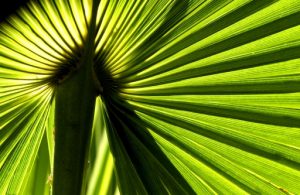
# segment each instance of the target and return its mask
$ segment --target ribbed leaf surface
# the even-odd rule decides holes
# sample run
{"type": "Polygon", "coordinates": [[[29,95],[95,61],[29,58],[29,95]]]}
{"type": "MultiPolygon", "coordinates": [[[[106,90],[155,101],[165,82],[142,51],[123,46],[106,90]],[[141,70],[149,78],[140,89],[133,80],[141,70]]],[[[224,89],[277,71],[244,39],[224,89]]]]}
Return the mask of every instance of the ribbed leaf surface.
{"type": "MultiPolygon", "coordinates": [[[[94,127],[90,155],[91,166],[88,194],[115,194],[117,181],[121,194],[300,194],[300,0],[273,1],[245,0],[202,0],[159,0],[116,1],[102,0],[100,4],[97,17],[94,66],[95,74],[102,88],[95,108],[94,127]]],[[[22,192],[32,169],[39,149],[47,140],[48,150],[42,149],[50,154],[49,161],[53,160],[53,118],[51,108],[56,86],[68,79],[67,72],[73,70],[81,56],[87,33],[91,11],[91,1],[44,1],[31,3],[1,25],[0,38],[0,194],[22,192]]]]}

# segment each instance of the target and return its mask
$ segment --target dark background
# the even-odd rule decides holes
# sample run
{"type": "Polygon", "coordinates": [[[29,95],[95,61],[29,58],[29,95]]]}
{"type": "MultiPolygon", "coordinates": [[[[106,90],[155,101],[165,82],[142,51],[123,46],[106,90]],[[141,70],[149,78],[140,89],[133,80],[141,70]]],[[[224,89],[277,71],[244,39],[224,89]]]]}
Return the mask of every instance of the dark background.
{"type": "Polygon", "coordinates": [[[0,9],[0,22],[1,22],[10,15],[14,13],[20,6],[24,6],[29,0],[5,0],[1,2],[0,9]]]}

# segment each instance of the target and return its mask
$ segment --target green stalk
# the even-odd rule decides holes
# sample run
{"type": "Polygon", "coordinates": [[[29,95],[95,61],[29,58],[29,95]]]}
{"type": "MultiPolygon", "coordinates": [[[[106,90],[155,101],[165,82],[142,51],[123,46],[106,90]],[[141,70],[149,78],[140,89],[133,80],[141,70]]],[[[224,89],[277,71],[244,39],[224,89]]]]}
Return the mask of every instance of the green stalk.
{"type": "Polygon", "coordinates": [[[96,95],[91,78],[91,70],[87,67],[83,67],[68,80],[60,86],[58,87],[56,95],[55,130],[55,145],[54,168],[54,179],[53,192],[57,195],[73,195],[80,194],[82,186],[86,184],[84,180],[86,166],[87,152],[91,135],[91,131],[93,119],[93,115],[96,95]]]}
{"type": "Polygon", "coordinates": [[[96,96],[96,88],[94,80],[93,65],[94,50],[95,30],[96,14],[99,3],[94,1],[93,4],[92,17],[90,23],[88,36],[85,44],[83,55],[79,63],[79,68],[75,71],[61,84],[57,87],[56,94],[55,127],[55,143],[53,191],[54,195],[76,195],[85,194],[86,188],[86,175],[88,152],[90,142],[94,111],[96,96]]]}

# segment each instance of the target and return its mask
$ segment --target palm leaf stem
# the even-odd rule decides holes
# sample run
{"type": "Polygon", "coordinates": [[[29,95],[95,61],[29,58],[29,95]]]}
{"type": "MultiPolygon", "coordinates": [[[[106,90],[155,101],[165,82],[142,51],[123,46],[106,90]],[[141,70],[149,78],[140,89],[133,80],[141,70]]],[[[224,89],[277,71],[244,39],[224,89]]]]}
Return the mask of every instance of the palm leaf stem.
{"type": "Polygon", "coordinates": [[[93,78],[93,65],[95,30],[96,15],[99,3],[97,0],[93,2],[93,8],[89,28],[89,32],[86,43],[83,49],[82,57],[77,66],[78,70],[73,71],[71,76],[67,80],[57,87],[56,94],[55,129],[55,145],[54,168],[54,174],[53,193],[58,195],[62,194],[67,195],[85,194],[86,188],[86,176],[88,151],[90,142],[96,96],[96,90],[93,78]]]}

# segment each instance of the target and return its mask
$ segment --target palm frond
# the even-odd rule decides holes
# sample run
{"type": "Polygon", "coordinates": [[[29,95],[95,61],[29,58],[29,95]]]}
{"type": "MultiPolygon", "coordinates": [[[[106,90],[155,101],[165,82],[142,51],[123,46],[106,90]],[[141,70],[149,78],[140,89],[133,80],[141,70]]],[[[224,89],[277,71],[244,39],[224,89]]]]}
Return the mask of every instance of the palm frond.
{"type": "MultiPolygon", "coordinates": [[[[100,95],[96,103],[92,138],[89,156],[90,160],[88,194],[112,194],[116,193],[127,194],[280,194],[288,193],[295,194],[300,192],[300,94],[300,2],[296,0],[275,1],[237,0],[204,1],[198,0],[184,1],[180,0],[116,1],[102,0],[97,11],[94,42],[95,46],[94,68],[100,95]]],[[[53,146],[54,106],[53,99],[57,88],[68,79],[67,74],[74,70],[82,57],[92,15],[92,1],[46,1],[42,0],[30,3],[1,25],[0,30],[0,193],[28,193],[35,184],[34,178],[44,178],[49,172],[38,174],[41,165],[38,156],[49,163],[42,166],[53,168],[53,146]],[[26,186],[27,178],[31,178],[26,186]]],[[[49,190],[47,186],[37,191],[49,190]]]]}
{"type": "MultiPolygon", "coordinates": [[[[1,101],[0,110],[1,116],[0,125],[1,129],[0,136],[1,169],[0,174],[0,194],[18,194],[22,192],[25,185],[29,178],[38,154],[39,149],[49,118],[50,109],[54,91],[53,86],[61,79],[55,75],[61,70],[74,55],[72,50],[63,44],[67,42],[69,47],[72,42],[61,35],[61,26],[54,27],[53,21],[59,21],[58,12],[54,10],[60,6],[55,3],[55,6],[48,1],[44,1],[39,3],[30,3],[24,8],[20,9],[16,15],[11,17],[5,22],[1,24],[0,33],[1,60],[0,67],[0,87],[1,101]]],[[[47,128],[48,136],[55,130],[47,128]]],[[[49,137],[48,142],[51,149],[50,141],[54,142],[49,137]]],[[[46,180],[40,182],[47,185],[46,180]]],[[[64,24],[61,20],[59,24],[64,24]]]]}
{"type": "Polygon", "coordinates": [[[99,97],[96,102],[94,120],[93,129],[93,133],[94,133],[90,151],[90,157],[89,162],[92,166],[90,172],[89,184],[88,187],[87,194],[91,195],[100,194],[105,194],[109,195],[109,194],[113,195],[119,192],[117,187],[117,183],[114,168],[114,162],[112,154],[111,154],[107,137],[107,125],[105,122],[105,112],[103,103],[99,97]]]}
{"type": "Polygon", "coordinates": [[[299,134],[299,107],[300,103],[299,94],[299,33],[299,3],[295,1],[232,1],[163,1],[161,7],[155,2],[149,1],[134,9],[138,2],[125,4],[109,3],[104,8],[102,19],[103,29],[100,28],[99,55],[99,66],[105,64],[99,72],[99,78],[106,74],[111,75],[101,82],[108,83],[106,91],[117,91],[103,96],[108,114],[108,122],[112,124],[109,131],[110,141],[116,162],[116,168],[123,194],[137,192],[182,194],[233,193],[233,194],[256,193],[279,194],[284,192],[299,193],[299,134]],[[157,9],[163,14],[153,14],[157,9]],[[132,20],[126,20],[130,12],[132,20]],[[129,178],[126,170],[132,170],[129,178]],[[118,13],[113,18],[111,13],[118,13]]]}

